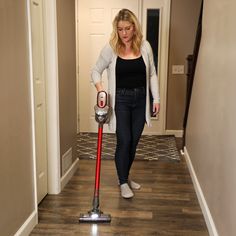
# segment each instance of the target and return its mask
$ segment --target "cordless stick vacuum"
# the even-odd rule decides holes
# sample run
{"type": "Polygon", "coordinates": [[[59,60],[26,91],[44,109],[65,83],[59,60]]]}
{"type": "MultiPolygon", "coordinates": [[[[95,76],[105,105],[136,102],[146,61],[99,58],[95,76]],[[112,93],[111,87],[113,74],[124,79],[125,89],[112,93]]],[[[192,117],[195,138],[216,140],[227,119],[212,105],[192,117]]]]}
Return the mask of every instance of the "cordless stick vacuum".
{"type": "Polygon", "coordinates": [[[111,220],[111,215],[109,214],[103,214],[103,213],[99,208],[99,197],[100,177],[101,161],[102,141],[103,125],[108,119],[109,113],[110,110],[108,105],[107,104],[107,93],[104,91],[99,91],[97,95],[97,103],[94,108],[95,110],[95,119],[98,123],[98,131],[97,150],[96,167],[95,178],[94,195],[92,205],[92,210],[88,211],[88,213],[82,214],[80,214],[79,222],[83,223],[89,223],[110,222],[111,220]]]}

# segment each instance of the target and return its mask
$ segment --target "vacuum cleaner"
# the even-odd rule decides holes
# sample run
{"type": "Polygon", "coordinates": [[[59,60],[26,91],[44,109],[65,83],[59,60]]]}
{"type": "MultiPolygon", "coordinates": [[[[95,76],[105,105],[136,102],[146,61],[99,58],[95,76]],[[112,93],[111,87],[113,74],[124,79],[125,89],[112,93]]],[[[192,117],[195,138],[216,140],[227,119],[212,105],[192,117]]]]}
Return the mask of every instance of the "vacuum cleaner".
{"type": "Polygon", "coordinates": [[[88,213],[82,214],[80,214],[79,221],[81,223],[93,223],[106,222],[110,222],[111,220],[111,215],[109,214],[103,214],[103,213],[99,208],[99,196],[100,180],[101,158],[102,146],[102,142],[103,126],[108,120],[110,112],[110,109],[108,105],[108,100],[107,93],[104,91],[100,91],[97,95],[97,103],[94,108],[95,112],[95,120],[97,121],[98,125],[98,131],[97,150],[96,165],[95,178],[94,195],[93,197],[92,208],[88,213]]]}

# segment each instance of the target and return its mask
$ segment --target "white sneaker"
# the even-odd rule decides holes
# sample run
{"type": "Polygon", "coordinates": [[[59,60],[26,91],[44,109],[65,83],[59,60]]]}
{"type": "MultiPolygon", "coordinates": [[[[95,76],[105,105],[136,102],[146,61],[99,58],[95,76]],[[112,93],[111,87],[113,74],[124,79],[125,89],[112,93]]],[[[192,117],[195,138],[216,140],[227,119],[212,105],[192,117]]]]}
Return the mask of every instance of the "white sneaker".
{"type": "Polygon", "coordinates": [[[141,185],[131,180],[129,180],[129,185],[132,189],[137,190],[139,190],[141,187],[141,185]]]}
{"type": "Polygon", "coordinates": [[[120,185],[121,195],[123,198],[132,198],[134,195],[132,191],[127,183],[120,185]]]}

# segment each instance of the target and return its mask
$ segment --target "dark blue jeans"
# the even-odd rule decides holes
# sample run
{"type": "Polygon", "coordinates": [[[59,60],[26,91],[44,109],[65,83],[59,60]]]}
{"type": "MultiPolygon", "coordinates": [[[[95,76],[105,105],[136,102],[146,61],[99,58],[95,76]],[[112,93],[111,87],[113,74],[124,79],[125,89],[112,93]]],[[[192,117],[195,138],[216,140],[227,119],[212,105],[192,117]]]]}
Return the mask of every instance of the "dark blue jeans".
{"type": "Polygon", "coordinates": [[[115,110],[116,118],[117,125],[116,130],[117,143],[115,155],[115,162],[118,176],[120,184],[127,183],[131,166],[135,157],[136,149],[138,143],[142,133],[144,127],[145,121],[146,99],[146,92],[145,88],[125,89],[117,89],[116,94],[115,110]]]}

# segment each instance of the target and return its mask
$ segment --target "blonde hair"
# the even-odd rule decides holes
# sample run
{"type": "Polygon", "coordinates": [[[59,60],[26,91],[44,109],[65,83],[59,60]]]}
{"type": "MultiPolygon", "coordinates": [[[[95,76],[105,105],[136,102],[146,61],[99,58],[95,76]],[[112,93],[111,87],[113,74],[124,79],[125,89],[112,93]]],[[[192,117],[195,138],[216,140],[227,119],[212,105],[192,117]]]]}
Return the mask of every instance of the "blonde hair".
{"type": "Polygon", "coordinates": [[[127,21],[132,24],[133,24],[134,28],[134,33],[132,41],[132,46],[131,44],[132,49],[135,54],[139,53],[143,37],[140,24],[137,18],[134,13],[127,9],[124,9],[120,10],[114,19],[112,24],[113,26],[113,30],[111,34],[110,43],[111,46],[117,55],[119,54],[124,46],[124,45],[120,38],[119,37],[117,30],[118,25],[119,21],[127,21]]]}

